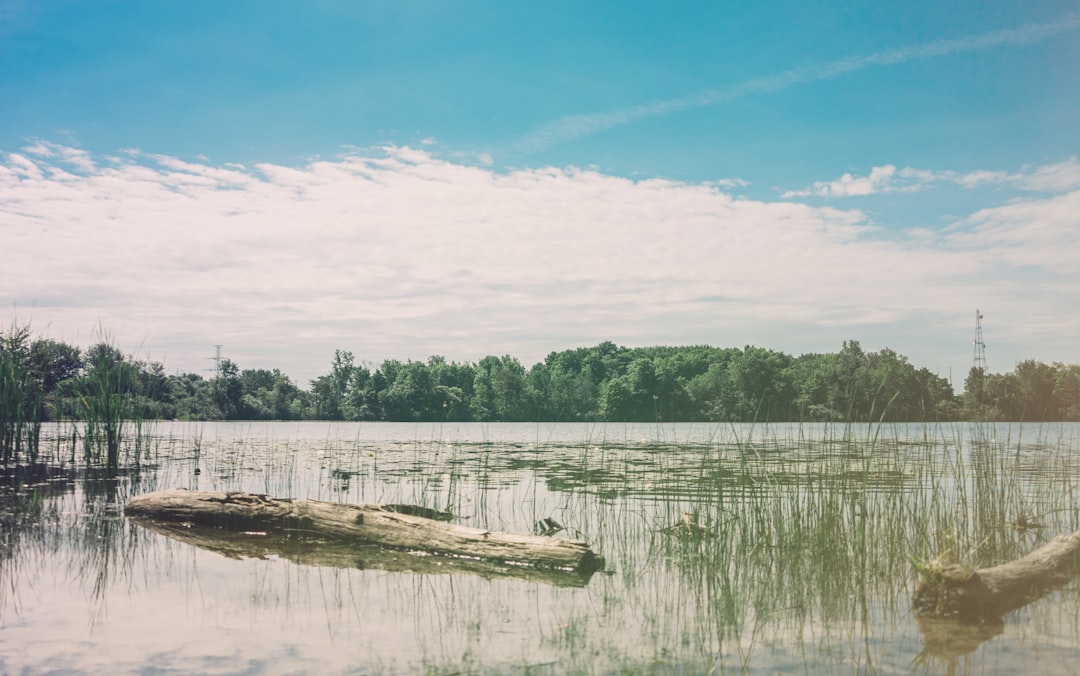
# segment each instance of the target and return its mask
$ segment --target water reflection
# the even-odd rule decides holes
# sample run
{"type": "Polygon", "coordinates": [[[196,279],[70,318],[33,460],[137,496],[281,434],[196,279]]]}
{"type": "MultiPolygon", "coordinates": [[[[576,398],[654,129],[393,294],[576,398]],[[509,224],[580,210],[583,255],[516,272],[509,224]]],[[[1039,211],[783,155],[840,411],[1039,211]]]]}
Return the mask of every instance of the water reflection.
{"type": "Polygon", "coordinates": [[[987,641],[1003,634],[1005,630],[1004,619],[998,618],[975,622],[918,616],[916,620],[924,642],[924,647],[914,664],[927,673],[944,673],[953,674],[964,667],[963,659],[972,654],[987,641]]]}
{"type": "Polygon", "coordinates": [[[910,558],[926,559],[951,547],[959,559],[976,566],[993,565],[1028,552],[1048,536],[1077,530],[1078,427],[1060,426],[1039,430],[994,425],[977,433],[963,426],[764,426],[437,425],[158,424],[142,450],[139,470],[105,478],[58,457],[34,467],[8,468],[0,476],[0,622],[0,671],[84,669],[135,671],[145,666],[182,671],[491,671],[777,671],[980,671],[1057,671],[1080,655],[1075,584],[997,622],[970,627],[919,618],[910,610],[913,575],[910,558]],[[401,502],[454,513],[467,525],[525,533],[544,518],[552,518],[607,558],[611,571],[576,584],[436,563],[432,569],[384,552],[136,525],[122,517],[119,507],[133,494],[169,487],[242,491],[343,502],[401,502]],[[686,539],[671,531],[686,512],[712,536],[686,539]]]}
{"type": "Polygon", "coordinates": [[[370,545],[293,537],[260,532],[238,532],[181,523],[166,523],[140,518],[130,521],[150,531],[234,559],[261,559],[280,558],[307,566],[418,573],[428,575],[473,574],[490,579],[502,577],[567,587],[585,587],[595,571],[577,572],[538,569],[467,558],[398,551],[370,545]]]}

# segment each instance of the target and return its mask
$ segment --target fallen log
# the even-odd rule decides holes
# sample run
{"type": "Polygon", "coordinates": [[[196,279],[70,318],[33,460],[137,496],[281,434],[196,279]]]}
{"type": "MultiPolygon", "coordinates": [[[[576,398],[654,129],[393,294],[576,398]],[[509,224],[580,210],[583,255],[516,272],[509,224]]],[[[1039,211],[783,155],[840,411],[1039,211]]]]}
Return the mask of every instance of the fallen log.
{"type": "Polygon", "coordinates": [[[975,570],[952,562],[933,561],[926,564],[915,564],[920,576],[913,597],[913,607],[919,613],[926,616],[967,620],[996,621],[1009,612],[1024,606],[1068,582],[1077,572],[1077,565],[1080,560],[1080,531],[1069,535],[1061,535],[1026,556],[997,566],[975,570]]]}
{"type": "Polygon", "coordinates": [[[388,509],[382,505],[357,505],[308,500],[281,499],[241,492],[192,491],[171,489],[135,496],[125,505],[125,515],[244,532],[254,531],[377,545],[395,550],[412,551],[492,562],[509,566],[521,566],[586,574],[603,568],[603,559],[592,551],[584,541],[499,532],[448,523],[388,509]]]}

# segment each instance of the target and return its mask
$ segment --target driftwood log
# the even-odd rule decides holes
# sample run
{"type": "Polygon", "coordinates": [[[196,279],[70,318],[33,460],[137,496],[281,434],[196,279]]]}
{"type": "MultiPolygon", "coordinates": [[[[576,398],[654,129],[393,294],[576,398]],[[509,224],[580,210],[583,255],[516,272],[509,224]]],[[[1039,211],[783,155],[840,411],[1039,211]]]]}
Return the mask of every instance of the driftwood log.
{"type": "Polygon", "coordinates": [[[933,562],[916,566],[921,577],[914,592],[913,605],[918,613],[925,616],[994,622],[1009,612],[1024,606],[1068,582],[1077,572],[1077,565],[1080,561],[1080,531],[1069,535],[1061,535],[1026,556],[997,566],[975,570],[952,562],[933,562]]]}
{"type": "Polygon", "coordinates": [[[448,523],[389,509],[382,505],[357,505],[308,500],[288,500],[241,492],[194,491],[174,489],[134,496],[125,506],[125,515],[165,522],[189,524],[243,533],[259,532],[378,546],[395,550],[417,552],[488,562],[502,566],[517,566],[587,575],[603,567],[603,560],[582,541],[541,536],[512,534],[448,523]]]}

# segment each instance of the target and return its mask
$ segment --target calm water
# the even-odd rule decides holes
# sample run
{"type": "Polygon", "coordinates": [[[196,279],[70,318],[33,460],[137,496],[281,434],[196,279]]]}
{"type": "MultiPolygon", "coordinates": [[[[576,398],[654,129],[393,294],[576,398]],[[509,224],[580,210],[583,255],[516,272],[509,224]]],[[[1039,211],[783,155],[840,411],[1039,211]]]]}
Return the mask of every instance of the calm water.
{"type": "Polygon", "coordinates": [[[53,462],[6,479],[0,499],[0,672],[217,673],[620,673],[718,673],[744,670],[763,673],[1074,673],[1080,657],[1080,584],[1071,584],[987,627],[922,622],[908,609],[915,577],[908,557],[924,559],[951,546],[965,563],[989,565],[1021,555],[1056,534],[1080,528],[1080,426],[581,425],[491,424],[157,423],[143,430],[136,463],[118,479],[105,479],[71,461],[70,427],[45,430],[53,462]],[[124,519],[122,505],[132,494],[173,487],[254,492],[331,501],[412,503],[452,511],[463,524],[527,533],[540,518],[552,517],[606,558],[607,568],[586,581],[500,576],[404,564],[282,548],[251,549],[256,556],[231,556],[188,544],[124,519]],[[690,512],[711,535],[687,539],[669,528],[690,512]]]}

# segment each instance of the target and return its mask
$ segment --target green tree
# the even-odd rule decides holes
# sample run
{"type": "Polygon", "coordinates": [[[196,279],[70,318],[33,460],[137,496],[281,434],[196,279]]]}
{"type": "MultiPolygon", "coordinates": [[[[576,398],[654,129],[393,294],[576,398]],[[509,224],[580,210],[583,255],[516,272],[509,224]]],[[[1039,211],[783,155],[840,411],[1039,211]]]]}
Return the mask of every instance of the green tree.
{"type": "Polygon", "coordinates": [[[674,411],[681,408],[681,401],[687,398],[684,387],[675,372],[665,360],[651,358],[645,353],[639,353],[625,373],[610,378],[601,386],[600,409],[602,419],[613,421],[639,421],[649,422],[675,418],[674,411]]]}
{"type": "Polygon", "coordinates": [[[601,419],[609,421],[657,421],[660,417],[658,406],[658,397],[655,393],[656,379],[652,359],[640,358],[632,362],[627,372],[607,379],[600,387],[599,407],[601,419]]]}
{"type": "Polygon", "coordinates": [[[169,376],[167,384],[169,396],[174,403],[176,417],[185,420],[210,420],[220,418],[220,413],[212,397],[210,382],[198,374],[189,373],[169,376]]]}
{"type": "Polygon", "coordinates": [[[221,360],[215,376],[210,383],[210,396],[217,410],[216,418],[228,420],[237,420],[245,412],[243,399],[244,391],[238,366],[231,360],[226,358],[221,360]]]}
{"type": "Polygon", "coordinates": [[[989,415],[990,411],[989,393],[987,387],[988,375],[982,367],[972,366],[965,380],[964,392],[961,399],[963,415],[969,420],[978,421],[991,419],[989,415]]]}
{"type": "Polygon", "coordinates": [[[393,367],[394,378],[380,397],[386,419],[394,421],[412,421],[435,420],[435,393],[430,371],[425,362],[410,361],[393,367]]]}
{"type": "Polygon", "coordinates": [[[1019,420],[1039,421],[1056,420],[1060,419],[1058,402],[1055,395],[1056,379],[1055,369],[1047,364],[1033,360],[1026,360],[1016,365],[1014,372],[1022,400],[1019,420]]]}
{"type": "Polygon", "coordinates": [[[728,377],[727,360],[715,362],[709,365],[706,371],[696,376],[688,382],[687,389],[690,397],[693,402],[697,416],[702,420],[725,421],[730,421],[734,419],[732,386],[728,377]]]}
{"type": "Polygon", "coordinates": [[[1056,363],[1055,368],[1056,372],[1055,376],[1054,395],[1058,402],[1060,419],[1072,421],[1080,421],[1080,365],[1068,365],[1056,363]]]}
{"type": "Polygon", "coordinates": [[[239,374],[243,392],[242,398],[244,417],[265,420],[290,420],[300,418],[303,407],[303,395],[290,379],[277,369],[270,370],[262,369],[245,369],[239,374]]]}
{"type": "Polygon", "coordinates": [[[528,376],[529,384],[537,399],[535,411],[538,418],[551,421],[574,420],[596,420],[602,417],[600,410],[600,392],[603,382],[624,372],[628,352],[608,340],[596,346],[550,353],[542,364],[533,367],[528,376]]]}
{"type": "Polygon", "coordinates": [[[30,366],[34,377],[41,385],[43,392],[47,395],[55,391],[61,382],[74,379],[80,375],[83,367],[83,361],[80,349],[58,341],[46,339],[37,339],[31,343],[28,357],[30,366]]]}
{"type": "Polygon", "coordinates": [[[373,374],[367,366],[353,369],[352,378],[348,387],[347,406],[353,420],[377,420],[382,419],[382,409],[379,398],[380,392],[386,388],[385,378],[379,370],[373,374]]]}
{"type": "Polygon", "coordinates": [[[747,345],[742,352],[733,356],[728,363],[727,372],[731,387],[729,408],[732,419],[739,421],[756,421],[789,420],[794,394],[794,390],[787,370],[792,361],[786,354],[747,345]]]}
{"type": "Polygon", "coordinates": [[[917,410],[913,410],[907,420],[916,421],[949,421],[958,419],[960,408],[960,403],[949,381],[944,378],[933,373],[924,367],[915,372],[921,397],[917,410]]]}
{"type": "Polygon", "coordinates": [[[433,385],[432,408],[435,421],[467,421],[471,419],[470,406],[475,378],[475,367],[469,364],[449,363],[441,356],[431,356],[427,364],[433,385]]]}
{"type": "Polygon", "coordinates": [[[470,405],[473,419],[480,421],[515,421],[528,420],[532,409],[530,391],[528,387],[525,370],[517,359],[506,355],[501,358],[490,356],[485,357],[476,365],[473,387],[473,395],[470,405]]]}

